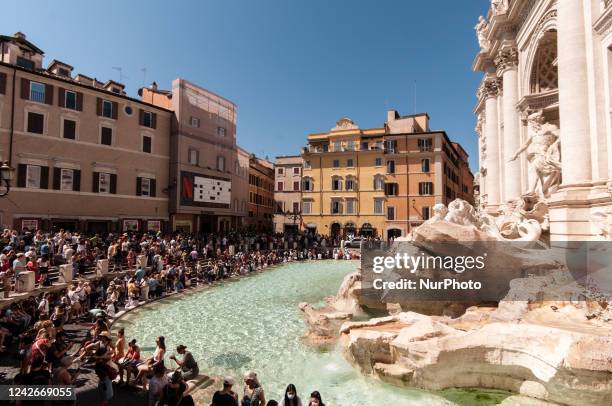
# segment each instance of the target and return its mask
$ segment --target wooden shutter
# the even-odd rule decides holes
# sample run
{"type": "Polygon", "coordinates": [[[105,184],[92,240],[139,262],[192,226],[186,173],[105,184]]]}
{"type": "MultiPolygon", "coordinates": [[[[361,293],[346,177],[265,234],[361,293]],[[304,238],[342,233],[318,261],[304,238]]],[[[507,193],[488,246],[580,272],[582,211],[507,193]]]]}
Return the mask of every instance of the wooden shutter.
{"type": "Polygon", "coordinates": [[[76,109],[79,111],[83,111],[83,93],[79,92],[77,92],[76,97],[76,109]]]}
{"type": "Polygon", "coordinates": [[[60,87],[58,87],[58,106],[61,107],[65,107],[65,94],[66,90],[64,88],[60,87]]]}
{"type": "Polygon", "coordinates": [[[30,94],[30,80],[29,80],[25,78],[21,78],[21,98],[24,99],[29,100],[30,94]]]}
{"type": "Polygon", "coordinates": [[[95,172],[94,170],[93,174],[92,187],[92,192],[95,193],[99,193],[99,172],[95,172]]]}
{"type": "Polygon", "coordinates": [[[0,72],[0,94],[5,94],[6,92],[6,80],[7,76],[6,73],[0,72]]]}
{"type": "Polygon", "coordinates": [[[156,197],[156,180],[154,179],[150,179],[150,197],[156,197]]]}
{"type": "Polygon", "coordinates": [[[156,113],[152,113],[152,115],[151,128],[156,129],[157,115],[156,113]]]}
{"type": "Polygon", "coordinates": [[[22,188],[26,186],[26,181],[27,165],[25,164],[19,164],[17,170],[17,186],[22,188]]]}
{"type": "Polygon", "coordinates": [[[52,85],[45,84],[45,104],[51,105],[53,104],[54,88],[52,85]]]}
{"type": "Polygon", "coordinates": [[[80,191],[81,175],[81,171],[79,170],[73,170],[73,191],[80,191]]]}
{"type": "Polygon", "coordinates": [[[57,167],[53,167],[53,184],[52,188],[55,190],[60,190],[61,186],[61,168],[57,167]]]}
{"type": "Polygon", "coordinates": [[[143,109],[139,109],[139,125],[144,125],[144,111],[143,109]]]}
{"type": "Polygon", "coordinates": [[[136,194],[137,196],[141,196],[142,194],[142,179],[141,177],[137,177],[136,180],[136,194]]]}
{"type": "Polygon", "coordinates": [[[117,119],[118,115],[118,103],[116,102],[112,102],[112,117],[113,119],[117,119]]]}
{"type": "Polygon", "coordinates": [[[103,101],[104,100],[98,97],[97,100],[96,110],[96,114],[99,116],[102,116],[103,101]]]}
{"type": "Polygon", "coordinates": [[[110,193],[112,194],[116,194],[117,192],[117,175],[115,174],[110,174],[110,193]]]}
{"type": "Polygon", "coordinates": [[[48,189],[49,187],[49,167],[47,166],[42,166],[41,168],[40,187],[42,189],[48,189]]]}

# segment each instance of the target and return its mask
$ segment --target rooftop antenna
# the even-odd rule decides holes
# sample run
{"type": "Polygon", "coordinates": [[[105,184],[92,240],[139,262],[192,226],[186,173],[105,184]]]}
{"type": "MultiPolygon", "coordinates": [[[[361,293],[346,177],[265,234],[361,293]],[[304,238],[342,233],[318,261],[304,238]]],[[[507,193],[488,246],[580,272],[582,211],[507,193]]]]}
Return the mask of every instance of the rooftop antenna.
{"type": "Polygon", "coordinates": [[[112,67],[113,70],[117,70],[119,74],[119,83],[123,84],[125,82],[122,80],[126,79],[128,79],[130,78],[124,75],[123,75],[122,71],[122,67],[112,67]]]}
{"type": "Polygon", "coordinates": [[[140,69],[143,73],[143,78],[142,87],[145,87],[146,85],[146,77],[147,69],[148,68],[144,67],[140,69]]]}
{"type": "Polygon", "coordinates": [[[418,81],[414,80],[414,114],[418,113],[417,112],[417,82],[418,81]]]}

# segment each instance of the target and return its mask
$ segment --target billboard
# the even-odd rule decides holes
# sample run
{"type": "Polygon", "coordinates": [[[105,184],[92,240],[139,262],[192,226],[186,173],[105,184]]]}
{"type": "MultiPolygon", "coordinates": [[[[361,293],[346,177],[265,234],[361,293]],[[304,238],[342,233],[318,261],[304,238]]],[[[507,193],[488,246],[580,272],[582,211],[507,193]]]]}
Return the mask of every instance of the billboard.
{"type": "Polygon", "coordinates": [[[229,208],[231,203],[231,179],[206,175],[202,175],[189,172],[181,172],[181,188],[180,201],[181,205],[204,207],[216,207],[229,208]]]}

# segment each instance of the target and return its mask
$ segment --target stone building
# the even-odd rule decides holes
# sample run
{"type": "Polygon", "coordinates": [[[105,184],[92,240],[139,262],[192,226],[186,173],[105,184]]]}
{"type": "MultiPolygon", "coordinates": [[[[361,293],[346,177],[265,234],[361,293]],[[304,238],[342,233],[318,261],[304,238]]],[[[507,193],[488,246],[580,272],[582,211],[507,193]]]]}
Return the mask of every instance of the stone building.
{"type": "Polygon", "coordinates": [[[248,213],[244,225],[246,229],[253,231],[269,232],[273,230],[274,180],[274,165],[266,159],[259,158],[252,153],[249,158],[249,169],[248,173],[249,185],[248,189],[249,197],[247,207],[248,213]]]}
{"type": "Polygon", "coordinates": [[[294,233],[298,231],[300,227],[301,213],[301,193],[302,157],[298,155],[296,156],[281,156],[277,157],[275,162],[274,205],[274,230],[278,233],[294,233]]]}
{"type": "Polygon", "coordinates": [[[0,156],[17,170],[8,196],[0,200],[0,224],[22,230],[60,228],[96,232],[137,230],[154,231],[167,228],[168,214],[168,166],[170,158],[170,132],[172,111],[126,96],[123,85],[110,80],[104,83],[82,74],[73,75],[73,66],[55,59],[45,68],[43,51],[27,40],[23,32],[12,36],[0,36],[0,156]]]}
{"type": "Polygon", "coordinates": [[[485,73],[477,93],[478,101],[476,107],[480,168],[480,192],[482,204],[490,214],[514,212],[525,218],[537,217],[545,230],[549,227],[551,240],[578,240],[598,238],[602,231],[602,224],[593,220],[594,216],[606,219],[612,212],[611,180],[612,176],[611,76],[612,68],[612,0],[493,0],[487,16],[481,16],[475,28],[481,50],[474,61],[474,69],[485,73]],[[531,215],[538,206],[540,215],[531,215]]]}
{"type": "Polygon", "coordinates": [[[473,204],[473,178],[468,165],[468,155],[459,144],[451,142],[445,131],[432,131],[429,126],[429,116],[425,113],[402,116],[393,110],[388,112],[384,126],[379,128],[361,129],[349,118],[342,118],[329,132],[309,134],[308,145],[303,151],[302,219],[305,230],[331,236],[358,235],[387,237],[405,236],[411,229],[429,218],[436,203],[448,203],[458,197],[473,204]]]}
{"type": "Polygon", "coordinates": [[[227,99],[183,79],[177,79],[172,82],[172,90],[159,90],[156,84],[140,89],[139,93],[144,101],[172,110],[174,114],[171,142],[170,181],[169,192],[170,196],[169,209],[172,230],[180,230],[190,232],[221,232],[240,228],[247,213],[246,201],[248,192],[246,185],[248,178],[249,167],[240,161],[236,139],[236,105],[227,99]]]}

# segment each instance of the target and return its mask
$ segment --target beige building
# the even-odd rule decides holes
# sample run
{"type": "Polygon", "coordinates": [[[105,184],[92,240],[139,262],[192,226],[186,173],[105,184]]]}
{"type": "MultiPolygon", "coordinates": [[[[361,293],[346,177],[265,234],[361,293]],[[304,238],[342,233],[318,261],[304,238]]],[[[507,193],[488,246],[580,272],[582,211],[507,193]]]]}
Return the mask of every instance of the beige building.
{"type": "Polygon", "coordinates": [[[491,214],[509,213],[517,206],[530,219],[532,208],[542,213],[543,207],[547,208],[542,226],[545,231],[549,229],[551,240],[589,240],[610,233],[609,226],[612,213],[612,118],[612,1],[578,0],[493,0],[487,16],[481,16],[476,27],[480,50],[474,62],[474,69],[484,73],[477,95],[478,101],[475,110],[478,120],[477,131],[480,147],[480,193],[482,203],[491,214]]]}
{"type": "Polygon", "coordinates": [[[249,189],[248,187],[249,198],[247,206],[248,214],[244,226],[249,230],[267,232],[272,231],[273,227],[274,184],[274,165],[266,159],[259,158],[252,153],[249,158],[249,189]]]}
{"type": "Polygon", "coordinates": [[[299,230],[301,221],[301,179],[303,162],[301,156],[277,156],[274,167],[275,174],[274,193],[274,230],[278,233],[285,233],[289,232],[294,233],[299,230]]]}
{"type": "Polygon", "coordinates": [[[8,196],[0,200],[1,224],[20,229],[76,229],[98,232],[129,230],[155,231],[166,228],[168,217],[168,168],[170,156],[170,131],[172,111],[126,96],[123,85],[113,81],[101,82],[81,74],[74,76],[72,66],[55,60],[43,68],[44,53],[20,33],[13,36],[0,36],[0,156],[17,170],[8,196]]]}
{"type": "Polygon", "coordinates": [[[193,232],[219,232],[241,228],[247,211],[249,164],[239,157],[239,149],[236,143],[236,105],[225,98],[183,79],[177,79],[172,82],[172,90],[160,90],[155,83],[139,91],[142,100],[172,110],[174,114],[171,142],[170,183],[170,196],[169,209],[172,229],[193,232]]]}

